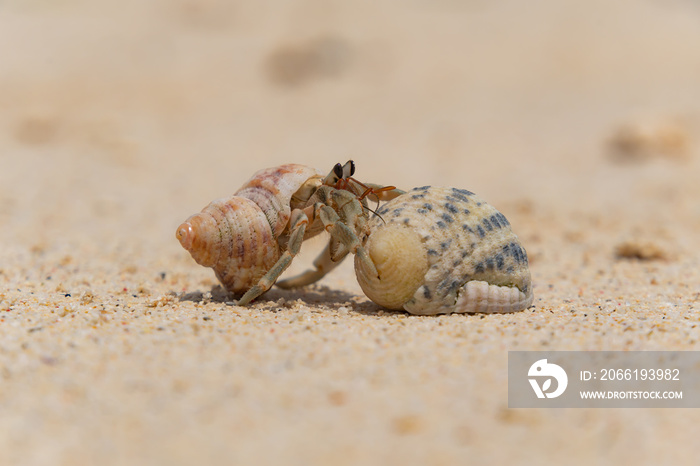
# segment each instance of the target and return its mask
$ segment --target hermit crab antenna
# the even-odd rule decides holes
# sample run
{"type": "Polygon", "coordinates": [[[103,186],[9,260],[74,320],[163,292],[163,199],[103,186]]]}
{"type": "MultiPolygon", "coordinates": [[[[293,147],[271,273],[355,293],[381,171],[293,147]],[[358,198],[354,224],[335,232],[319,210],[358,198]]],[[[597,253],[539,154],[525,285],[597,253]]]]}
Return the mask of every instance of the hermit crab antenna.
{"type": "MultiPolygon", "coordinates": [[[[367,186],[354,179],[351,180],[366,189],[359,198],[360,201],[370,194],[376,196],[381,193],[387,191],[391,191],[397,188],[394,186],[386,186],[378,188],[370,187],[367,186]]],[[[379,202],[379,198],[377,196],[377,202],[379,202]]]]}
{"type": "Polygon", "coordinates": [[[367,206],[366,209],[371,212],[375,215],[385,224],[386,224],[386,222],[382,216],[378,213],[378,208],[374,210],[367,206]]]}

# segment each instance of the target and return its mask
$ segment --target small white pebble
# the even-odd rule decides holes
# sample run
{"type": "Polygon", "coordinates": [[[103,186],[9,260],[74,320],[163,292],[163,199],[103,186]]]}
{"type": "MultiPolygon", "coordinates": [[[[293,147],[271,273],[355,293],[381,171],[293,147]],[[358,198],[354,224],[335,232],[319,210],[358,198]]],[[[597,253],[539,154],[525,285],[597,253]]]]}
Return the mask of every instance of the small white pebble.
{"type": "Polygon", "coordinates": [[[343,306],[339,307],[338,310],[337,310],[339,314],[347,314],[349,310],[347,307],[343,306]]]}

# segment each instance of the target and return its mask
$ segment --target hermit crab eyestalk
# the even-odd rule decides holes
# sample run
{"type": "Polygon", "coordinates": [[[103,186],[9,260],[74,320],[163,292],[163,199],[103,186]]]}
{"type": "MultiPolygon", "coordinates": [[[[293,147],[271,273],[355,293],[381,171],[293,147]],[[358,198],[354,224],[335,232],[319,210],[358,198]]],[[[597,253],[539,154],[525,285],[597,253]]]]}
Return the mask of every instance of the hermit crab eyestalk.
{"type": "Polygon", "coordinates": [[[215,228],[218,230],[215,220],[211,216],[199,213],[190,217],[177,228],[176,236],[183,248],[187,250],[198,264],[207,267],[212,267],[217,263],[220,249],[216,244],[212,244],[219,236],[207,233],[215,228]]]}
{"type": "Polygon", "coordinates": [[[343,165],[337,163],[326,177],[323,182],[324,185],[336,187],[340,180],[346,180],[350,178],[355,172],[355,165],[353,160],[349,160],[343,165]]]}
{"type": "Polygon", "coordinates": [[[343,178],[348,178],[354,175],[355,171],[355,165],[353,160],[348,160],[344,166],[343,167],[343,178]]]}

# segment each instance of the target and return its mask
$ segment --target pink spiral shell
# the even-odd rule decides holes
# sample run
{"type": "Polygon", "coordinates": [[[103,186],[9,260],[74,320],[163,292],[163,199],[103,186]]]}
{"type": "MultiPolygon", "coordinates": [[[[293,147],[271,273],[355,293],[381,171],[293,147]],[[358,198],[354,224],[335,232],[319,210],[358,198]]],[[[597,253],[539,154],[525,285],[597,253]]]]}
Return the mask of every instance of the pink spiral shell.
{"type": "MultiPolygon", "coordinates": [[[[244,292],[257,283],[280,257],[280,238],[287,234],[292,198],[310,180],[320,179],[320,173],[311,167],[294,164],[290,164],[259,171],[231,197],[214,200],[199,213],[191,216],[177,228],[176,236],[182,245],[200,265],[213,268],[217,277],[227,290],[236,293],[244,292]]],[[[286,238],[281,242],[286,244],[286,238]]]]}
{"type": "Polygon", "coordinates": [[[315,177],[320,179],[320,172],[313,168],[297,164],[288,164],[261,170],[256,173],[234,195],[250,199],[258,205],[267,218],[276,238],[282,234],[287,226],[291,213],[291,200],[295,193],[309,180],[315,177]]]}

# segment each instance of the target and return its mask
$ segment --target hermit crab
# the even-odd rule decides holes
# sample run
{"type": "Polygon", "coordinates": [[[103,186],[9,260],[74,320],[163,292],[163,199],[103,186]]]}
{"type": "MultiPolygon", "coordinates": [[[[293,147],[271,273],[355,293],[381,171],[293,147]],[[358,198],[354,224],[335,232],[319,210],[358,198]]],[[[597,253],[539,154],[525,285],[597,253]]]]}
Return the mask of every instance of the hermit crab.
{"type": "Polygon", "coordinates": [[[177,228],[176,237],[199,265],[213,268],[218,279],[228,291],[242,296],[237,304],[245,305],[269,289],[298,253],[304,240],[312,237],[325,230],[330,233],[330,242],[314,263],[315,269],[277,284],[286,288],[308,285],[318,280],[335,267],[351,252],[362,258],[371,274],[376,273],[362,246],[369,233],[367,199],[388,200],[398,196],[404,192],[395,188],[362,183],[352,178],[355,168],[351,160],[344,165],[336,164],[325,178],[316,169],[303,165],[291,164],[260,170],[231,197],[214,200],[199,213],[190,217],[177,228]]]}
{"type": "Polygon", "coordinates": [[[384,204],[371,219],[369,224],[371,232],[364,246],[367,253],[355,257],[356,276],[365,294],[374,302],[388,309],[405,310],[412,314],[429,315],[445,313],[487,313],[519,311],[529,307],[534,301],[527,255],[505,216],[471,192],[461,189],[424,186],[412,190],[384,204]]]}

